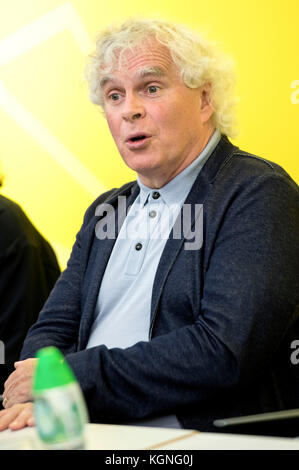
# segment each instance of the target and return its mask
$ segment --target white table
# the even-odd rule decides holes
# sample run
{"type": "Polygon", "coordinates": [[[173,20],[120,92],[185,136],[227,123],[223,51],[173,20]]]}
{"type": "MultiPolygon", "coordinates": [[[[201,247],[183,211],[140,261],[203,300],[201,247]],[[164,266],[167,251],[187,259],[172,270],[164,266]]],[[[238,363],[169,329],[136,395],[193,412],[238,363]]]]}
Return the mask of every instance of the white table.
{"type": "MultiPolygon", "coordinates": [[[[86,450],[174,450],[178,449],[185,450],[299,450],[299,439],[238,435],[231,434],[211,433],[198,432],[193,430],[183,430],[134,426],[130,426],[99,424],[88,424],[86,428],[86,450]]],[[[41,449],[35,428],[26,428],[19,431],[13,431],[7,430],[0,433],[0,450],[36,450],[41,449]]]]}

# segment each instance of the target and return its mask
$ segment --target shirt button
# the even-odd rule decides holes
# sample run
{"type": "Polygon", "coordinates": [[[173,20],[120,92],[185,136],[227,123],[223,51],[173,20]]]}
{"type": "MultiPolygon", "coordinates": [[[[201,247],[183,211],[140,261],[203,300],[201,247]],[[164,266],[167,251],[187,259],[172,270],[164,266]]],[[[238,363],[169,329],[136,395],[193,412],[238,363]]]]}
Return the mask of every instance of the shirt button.
{"type": "Polygon", "coordinates": [[[141,243],[137,243],[135,246],[135,248],[138,252],[139,251],[142,249],[142,244],[141,243]]]}
{"type": "Polygon", "coordinates": [[[160,193],[155,191],[155,192],[152,193],[152,198],[156,200],[157,199],[160,197],[160,193]]]}
{"type": "Polygon", "coordinates": [[[149,212],[149,217],[151,218],[155,218],[157,214],[156,211],[152,210],[149,212]]]}

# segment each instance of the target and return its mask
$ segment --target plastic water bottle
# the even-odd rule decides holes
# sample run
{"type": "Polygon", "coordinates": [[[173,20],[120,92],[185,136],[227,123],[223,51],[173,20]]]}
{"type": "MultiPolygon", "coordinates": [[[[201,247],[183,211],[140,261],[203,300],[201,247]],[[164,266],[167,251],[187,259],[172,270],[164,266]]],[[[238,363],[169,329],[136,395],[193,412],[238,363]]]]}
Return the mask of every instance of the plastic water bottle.
{"type": "Polygon", "coordinates": [[[88,415],[82,392],[71,369],[58,349],[54,347],[47,347],[38,351],[37,355],[38,361],[35,373],[33,385],[34,409],[35,421],[38,435],[44,448],[60,450],[65,449],[85,449],[85,441],[84,434],[85,426],[88,421],[88,415]]]}

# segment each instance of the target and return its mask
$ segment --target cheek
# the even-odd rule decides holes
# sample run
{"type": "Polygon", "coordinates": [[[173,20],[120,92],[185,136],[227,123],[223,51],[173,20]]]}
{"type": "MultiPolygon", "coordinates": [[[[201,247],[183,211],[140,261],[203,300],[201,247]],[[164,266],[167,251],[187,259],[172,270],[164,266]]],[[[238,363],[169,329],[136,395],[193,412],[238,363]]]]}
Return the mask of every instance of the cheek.
{"type": "Polygon", "coordinates": [[[176,131],[177,123],[176,114],[175,110],[166,106],[160,106],[162,107],[152,109],[151,116],[152,121],[157,129],[158,133],[161,137],[167,138],[167,136],[173,135],[176,131]]]}
{"type": "Polygon", "coordinates": [[[116,142],[119,140],[120,132],[120,126],[118,120],[110,116],[106,116],[107,123],[111,134],[113,138],[116,142]]]}
{"type": "Polygon", "coordinates": [[[171,113],[166,113],[160,116],[159,127],[160,134],[167,146],[171,146],[175,144],[176,138],[180,135],[182,131],[181,120],[177,114],[178,113],[172,111],[171,113]]]}
{"type": "Polygon", "coordinates": [[[189,103],[186,99],[186,103],[183,103],[180,101],[172,104],[171,108],[163,112],[163,128],[165,129],[165,133],[167,133],[174,143],[177,139],[183,140],[188,139],[188,136],[194,132],[194,128],[198,129],[197,128],[198,120],[197,116],[198,112],[197,108],[195,109],[194,103],[189,103]]]}

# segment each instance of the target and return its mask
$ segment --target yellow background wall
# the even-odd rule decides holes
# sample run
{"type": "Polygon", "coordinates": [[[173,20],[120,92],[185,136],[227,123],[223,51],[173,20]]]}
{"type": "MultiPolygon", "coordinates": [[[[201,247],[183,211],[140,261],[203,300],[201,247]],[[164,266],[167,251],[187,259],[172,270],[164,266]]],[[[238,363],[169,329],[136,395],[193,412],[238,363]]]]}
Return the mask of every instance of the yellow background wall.
{"type": "Polygon", "coordinates": [[[52,244],[56,250],[61,266],[65,265],[86,208],[105,189],[118,186],[135,178],[135,174],[122,163],[100,110],[89,102],[83,71],[86,56],[92,49],[93,40],[98,30],[107,24],[133,15],[162,17],[186,24],[205,33],[207,37],[220,43],[221,47],[235,58],[237,77],[238,113],[240,134],[233,142],[242,148],[276,162],[283,166],[298,183],[299,179],[298,144],[299,116],[299,0],[224,0],[194,1],[153,0],[146,2],[133,0],[0,0],[0,158],[6,178],[2,193],[20,203],[33,222],[52,244]]]}

